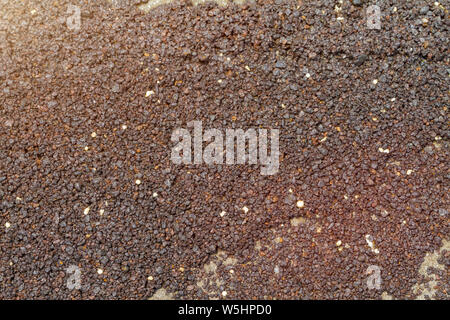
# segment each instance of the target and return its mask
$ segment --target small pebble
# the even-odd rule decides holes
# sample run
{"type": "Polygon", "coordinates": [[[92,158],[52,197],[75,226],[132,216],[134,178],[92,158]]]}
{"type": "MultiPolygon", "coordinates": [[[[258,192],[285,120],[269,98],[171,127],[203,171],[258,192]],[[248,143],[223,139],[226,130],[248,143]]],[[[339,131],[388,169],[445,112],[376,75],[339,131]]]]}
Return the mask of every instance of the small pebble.
{"type": "Polygon", "coordinates": [[[381,147],[377,150],[382,153],[388,153],[386,154],[390,153],[390,150],[388,149],[384,149],[381,147]]]}

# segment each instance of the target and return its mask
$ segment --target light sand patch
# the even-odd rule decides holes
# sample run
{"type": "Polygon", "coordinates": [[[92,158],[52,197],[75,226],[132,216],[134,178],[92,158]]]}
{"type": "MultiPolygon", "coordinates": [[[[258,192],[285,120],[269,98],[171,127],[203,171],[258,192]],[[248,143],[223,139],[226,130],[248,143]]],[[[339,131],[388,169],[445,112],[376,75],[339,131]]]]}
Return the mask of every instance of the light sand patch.
{"type": "Polygon", "coordinates": [[[208,263],[207,263],[201,268],[198,276],[197,277],[196,286],[209,296],[207,298],[214,300],[219,299],[223,291],[223,286],[226,287],[226,283],[222,278],[217,272],[217,267],[220,263],[228,267],[232,267],[238,262],[237,258],[230,256],[224,251],[218,250],[217,254],[212,255],[208,263]]]}
{"type": "Polygon", "coordinates": [[[393,300],[393,297],[386,292],[383,292],[381,296],[382,300],[393,300]]]}
{"type": "Polygon", "coordinates": [[[429,267],[431,267],[442,270],[445,270],[445,266],[441,264],[437,261],[444,250],[449,251],[450,249],[450,241],[444,239],[442,247],[432,253],[427,253],[424,259],[424,261],[421,265],[419,270],[419,274],[424,276],[428,281],[427,283],[423,283],[417,284],[412,288],[412,292],[418,295],[416,299],[419,300],[425,300],[425,296],[429,296],[432,300],[436,292],[435,286],[438,284],[435,274],[428,274],[427,271],[429,267]]]}
{"type": "Polygon", "coordinates": [[[305,218],[301,217],[297,217],[290,220],[290,222],[291,226],[296,227],[302,224],[304,224],[308,221],[305,218]]]}
{"type": "Polygon", "coordinates": [[[150,300],[173,300],[173,295],[170,293],[164,288],[161,288],[157,290],[153,296],[148,299],[150,300]]]}

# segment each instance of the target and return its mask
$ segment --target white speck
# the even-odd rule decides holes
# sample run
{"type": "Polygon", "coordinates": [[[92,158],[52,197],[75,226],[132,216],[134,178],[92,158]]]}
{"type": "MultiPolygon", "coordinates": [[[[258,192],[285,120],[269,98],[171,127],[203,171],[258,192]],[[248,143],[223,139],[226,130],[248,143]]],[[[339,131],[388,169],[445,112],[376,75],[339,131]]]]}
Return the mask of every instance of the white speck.
{"type": "Polygon", "coordinates": [[[228,56],[227,59],[228,62],[231,61],[231,60],[228,56]]]}
{"type": "Polygon", "coordinates": [[[434,4],[435,6],[439,6],[439,2],[434,2],[434,4]]]}
{"type": "Polygon", "coordinates": [[[299,208],[303,208],[304,206],[304,201],[300,200],[298,200],[296,204],[297,207],[299,208]]]}
{"type": "Polygon", "coordinates": [[[394,97],[389,100],[392,102],[396,101],[396,98],[394,97]]]}
{"type": "Polygon", "coordinates": [[[379,80],[375,79],[371,82],[375,85],[379,82],[377,81],[379,80]]]}
{"type": "Polygon", "coordinates": [[[277,266],[275,266],[274,271],[274,273],[278,274],[280,271],[279,272],[279,267],[277,266]]]}
{"type": "Polygon", "coordinates": [[[89,213],[90,209],[90,207],[86,207],[88,208],[85,208],[83,213],[85,214],[83,215],[87,215],[89,213]]]}
{"type": "Polygon", "coordinates": [[[98,270],[97,268],[97,272],[99,275],[103,274],[103,270],[99,268],[98,270]]]}
{"type": "Polygon", "coordinates": [[[150,91],[147,91],[145,96],[148,97],[154,94],[154,91],[152,90],[148,90],[150,91]]]}
{"type": "Polygon", "coordinates": [[[428,19],[427,18],[423,18],[422,21],[424,24],[427,23],[428,23],[428,19]]]}
{"type": "Polygon", "coordinates": [[[225,211],[222,211],[220,214],[221,217],[224,217],[226,213],[225,211]]]}
{"type": "Polygon", "coordinates": [[[92,138],[95,138],[97,136],[96,132],[92,132],[91,135],[92,138]]]}
{"type": "Polygon", "coordinates": [[[223,82],[222,78],[221,80],[220,78],[218,81],[219,84],[223,82]]]}
{"type": "Polygon", "coordinates": [[[368,245],[371,248],[372,252],[373,252],[377,254],[379,253],[379,250],[376,248],[375,247],[374,240],[373,242],[373,237],[370,235],[366,235],[365,238],[368,245]]]}
{"type": "Polygon", "coordinates": [[[234,270],[232,268],[229,272],[232,274],[234,274],[234,270]]]}
{"type": "Polygon", "coordinates": [[[245,205],[242,209],[244,212],[245,213],[247,213],[249,210],[245,205]]]}
{"type": "Polygon", "coordinates": [[[84,150],[87,151],[89,150],[89,147],[87,146],[85,146],[84,150]]]}
{"type": "Polygon", "coordinates": [[[370,235],[366,235],[365,237],[367,244],[368,242],[369,247],[373,248],[374,244],[373,243],[373,237],[370,235]]]}
{"type": "Polygon", "coordinates": [[[6,228],[10,228],[11,224],[8,222],[6,222],[5,225],[6,228]]]}
{"type": "Polygon", "coordinates": [[[104,213],[104,209],[100,209],[99,212],[100,215],[102,216],[104,213]]]}
{"type": "Polygon", "coordinates": [[[153,192],[152,196],[155,198],[159,195],[158,194],[157,192],[153,192]]]}
{"type": "Polygon", "coordinates": [[[122,130],[126,130],[127,129],[127,125],[122,125],[122,130]]]}
{"type": "Polygon", "coordinates": [[[414,171],[410,169],[408,170],[407,170],[406,174],[409,175],[414,171]]]}
{"type": "Polygon", "coordinates": [[[13,262],[9,262],[9,265],[12,266],[13,264],[13,262]]]}
{"type": "Polygon", "coordinates": [[[342,17],[337,17],[337,21],[341,21],[345,19],[342,17]]]}
{"type": "Polygon", "coordinates": [[[141,180],[138,179],[134,182],[138,185],[142,184],[141,183],[141,180]]]}
{"type": "Polygon", "coordinates": [[[305,77],[308,78],[312,77],[311,76],[310,73],[306,73],[305,77]]]}
{"type": "Polygon", "coordinates": [[[393,10],[393,12],[397,12],[397,7],[394,7],[393,10]]]}
{"type": "Polygon", "coordinates": [[[336,246],[339,246],[337,247],[341,246],[342,242],[343,241],[339,240],[336,242],[336,246]]]}
{"type": "Polygon", "coordinates": [[[147,280],[152,281],[154,278],[152,276],[148,276],[147,280]]]}
{"type": "Polygon", "coordinates": [[[289,191],[289,193],[293,193],[293,190],[291,188],[287,191],[289,191]]]}
{"type": "Polygon", "coordinates": [[[33,15],[37,12],[37,11],[34,9],[29,12],[33,15]]]}
{"type": "Polygon", "coordinates": [[[443,139],[439,136],[435,136],[435,140],[437,141],[441,141],[439,140],[443,139]]]}
{"type": "Polygon", "coordinates": [[[384,149],[381,147],[377,150],[382,153],[387,153],[387,154],[391,151],[388,149],[384,149]]]}
{"type": "Polygon", "coordinates": [[[222,294],[223,297],[226,297],[227,296],[227,292],[225,291],[223,291],[222,294]]]}
{"type": "Polygon", "coordinates": [[[347,200],[348,200],[348,196],[346,195],[344,195],[344,199],[347,200]]]}
{"type": "Polygon", "coordinates": [[[327,139],[326,135],[325,137],[320,140],[320,142],[325,142],[327,139]]]}
{"type": "Polygon", "coordinates": [[[249,66],[245,66],[245,69],[248,71],[250,71],[250,67],[249,66]]]}

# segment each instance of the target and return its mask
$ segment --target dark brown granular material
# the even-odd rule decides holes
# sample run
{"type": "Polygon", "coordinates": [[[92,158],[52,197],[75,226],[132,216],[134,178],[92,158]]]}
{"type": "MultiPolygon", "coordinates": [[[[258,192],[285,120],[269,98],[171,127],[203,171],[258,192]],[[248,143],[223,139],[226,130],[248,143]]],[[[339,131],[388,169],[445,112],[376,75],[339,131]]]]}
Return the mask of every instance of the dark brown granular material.
{"type": "Polygon", "coordinates": [[[448,82],[449,72],[448,1],[378,1],[382,14],[380,30],[367,28],[365,8],[371,1],[343,1],[342,5],[324,1],[266,1],[222,7],[209,2],[195,7],[190,2],[166,4],[143,14],[133,1],[112,6],[108,1],[1,1],[0,32],[0,299],[142,299],[152,297],[161,287],[175,298],[379,299],[388,296],[398,299],[417,298],[432,276],[429,298],[449,299],[448,250],[441,248],[448,242],[449,178],[448,82]],[[203,128],[274,128],[280,130],[280,169],[276,175],[262,176],[258,165],[174,165],[170,159],[172,132],[192,120],[203,121],[203,128]],[[81,8],[81,30],[70,30],[66,22],[68,5],[81,8]],[[73,264],[81,269],[81,289],[68,289],[66,269],[73,264]],[[379,266],[382,280],[380,289],[367,288],[368,266],[379,266]],[[429,275],[419,273],[426,255],[441,249],[436,268],[428,268],[429,275]]]}

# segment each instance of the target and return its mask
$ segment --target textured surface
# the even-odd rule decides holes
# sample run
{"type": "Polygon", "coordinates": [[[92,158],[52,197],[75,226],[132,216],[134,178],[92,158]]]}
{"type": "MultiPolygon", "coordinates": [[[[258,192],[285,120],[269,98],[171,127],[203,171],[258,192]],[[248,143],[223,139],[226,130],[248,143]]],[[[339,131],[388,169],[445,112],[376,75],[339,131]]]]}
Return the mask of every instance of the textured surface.
{"type": "Polygon", "coordinates": [[[251,5],[169,4],[142,13],[135,2],[3,1],[0,20],[0,299],[111,298],[285,298],[289,299],[428,298],[447,299],[449,287],[448,216],[449,205],[448,102],[448,2],[382,1],[381,30],[367,29],[365,9],[368,1],[341,2],[321,1],[258,1],[251,5]],[[175,165],[170,161],[171,133],[191,120],[202,120],[204,128],[276,128],[280,130],[280,170],[275,176],[262,176],[255,165],[175,165]],[[80,31],[68,29],[66,21],[68,4],[81,8],[80,31]],[[73,264],[81,270],[81,289],[68,290],[66,269],[73,264]],[[368,267],[380,267],[381,289],[367,288],[368,267]]]}

